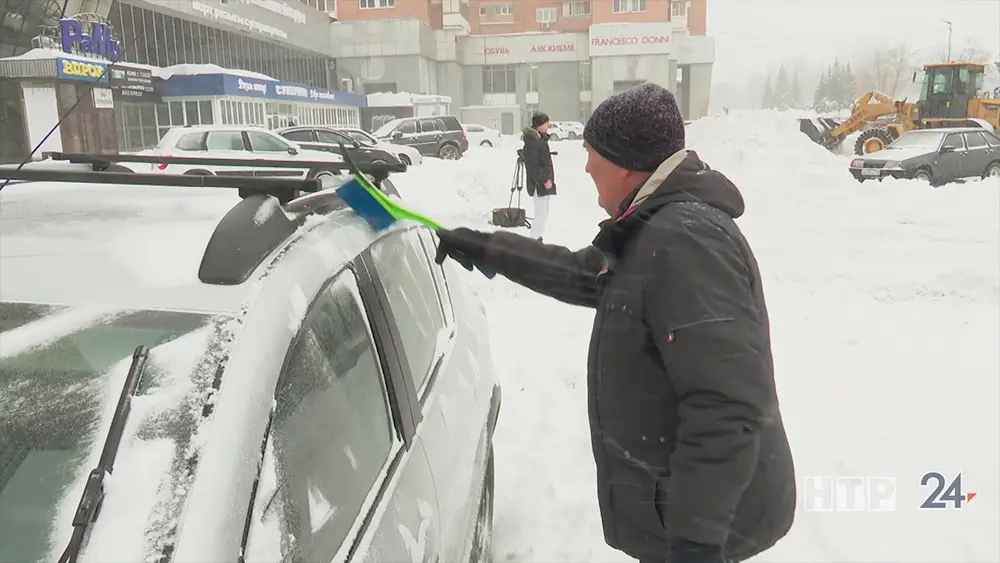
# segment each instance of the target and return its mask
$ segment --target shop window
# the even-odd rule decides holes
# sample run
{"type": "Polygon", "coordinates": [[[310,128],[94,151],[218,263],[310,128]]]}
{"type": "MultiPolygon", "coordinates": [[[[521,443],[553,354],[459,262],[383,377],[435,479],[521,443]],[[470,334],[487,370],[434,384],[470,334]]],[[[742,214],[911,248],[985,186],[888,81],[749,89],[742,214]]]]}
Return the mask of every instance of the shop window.
{"type": "Polygon", "coordinates": [[[538,67],[535,65],[529,65],[527,75],[527,92],[538,92],[538,67]]]}
{"type": "Polygon", "coordinates": [[[578,17],[591,15],[591,4],[590,0],[576,0],[576,1],[563,2],[563,17],[578,17]]]}
{"type": "Polygon", "coordinates": [[[200,125],[198,106],[198,101],[185,101],[185,115],[186,121],[185,125],[200,125]]]}
{"type": "Polygon", "coordinates": [[[581,61],[579,67],[579,74],[578,72],[579,82],[578,89],[581,91],[588,91],[592,89],[592,67],[590,61],[581,61]]]}
{"type": "Polygon", "coordinates": [[[641,13],[646,11],[646,0],[613,0],[613,9],[614,13],[641,13]]]}
{"type": "Polygon", "coordinates": [[[483,89],[483,95],[498,94],[516,93],[516,67],[509,65],[489,65],[482,67],[483,89]]]}
{"type": "Polygon", "coordinates": [[[544,7],[542,8],[536,8],[536,22],[541,23],[554,23],[556,20],[556,7],[544,7]]]}
{"type": "Polygon", "coordinates": [[[201,123],[206,125],[210,125],[214,123],[212,101],[208,100],[204,100],[199,102],[199,111],[200,115],[201,123]]]}

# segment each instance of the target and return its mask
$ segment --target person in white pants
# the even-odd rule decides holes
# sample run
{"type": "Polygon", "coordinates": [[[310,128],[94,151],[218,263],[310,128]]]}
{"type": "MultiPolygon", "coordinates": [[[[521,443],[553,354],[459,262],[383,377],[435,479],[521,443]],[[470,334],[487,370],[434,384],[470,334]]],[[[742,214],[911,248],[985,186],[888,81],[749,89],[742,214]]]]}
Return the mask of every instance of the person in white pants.
{"type": "Polygon", "coordinates": [[[531,126],[524,129],[522,138],[524,145],[522,152],[526,177],[525,187],[534,204],[534,215],[531,223],[530,236],[538,240],[542,240],[549,212],[549,199],[556,194],[556,188],[552,158],[548,143],[549,118],[545,113],[537,112],[532,115],[531,126]]]}

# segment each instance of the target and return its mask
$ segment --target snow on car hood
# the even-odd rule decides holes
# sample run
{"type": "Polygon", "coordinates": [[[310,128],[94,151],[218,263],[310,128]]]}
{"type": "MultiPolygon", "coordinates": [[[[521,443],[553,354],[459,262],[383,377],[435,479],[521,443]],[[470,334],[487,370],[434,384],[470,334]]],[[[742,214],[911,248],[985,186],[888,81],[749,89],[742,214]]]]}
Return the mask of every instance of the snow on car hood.
{"type": "Polygon", "coordinates": [[[933,150],[922,148],[897,148],[887,147],[885,149],[865,155],[865,160],[894,161],[904,161],[913,158],[921,157],[930,154],[933,150]]]}

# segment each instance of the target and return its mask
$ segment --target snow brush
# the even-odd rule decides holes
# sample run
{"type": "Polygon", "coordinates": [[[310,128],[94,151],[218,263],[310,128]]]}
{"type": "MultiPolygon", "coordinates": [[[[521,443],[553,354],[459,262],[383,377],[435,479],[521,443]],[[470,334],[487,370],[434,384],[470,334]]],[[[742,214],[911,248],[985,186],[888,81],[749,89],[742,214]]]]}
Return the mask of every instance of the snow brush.
{"type": "MultiPolygon", "coordinates": [[[[435,231],[443,229],[442,225],[424,215],[408,209],[388,197],[363,174],[356,167],[341,144],[342,152],[345,162],[353,173],[353,179],[336,188],[336,192],[345,202],[353,210],[377,231],[385,230],[400,220],[411,220],[421,224],[435,231]]],[[[490,280],[494,277],[496,273],[476,264],[477,269],[490,280]]]]}

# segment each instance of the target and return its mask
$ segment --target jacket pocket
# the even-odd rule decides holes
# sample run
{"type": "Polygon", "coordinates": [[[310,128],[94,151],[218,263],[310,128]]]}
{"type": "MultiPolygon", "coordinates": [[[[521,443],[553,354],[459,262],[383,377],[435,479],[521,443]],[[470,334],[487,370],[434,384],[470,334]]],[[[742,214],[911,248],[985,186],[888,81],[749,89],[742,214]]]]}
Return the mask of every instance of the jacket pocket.
{"type": "Polygon", "coordinates": [[[660,477],[655,480],[654,485],[653,497],[654,501],[653,504],[661,527],[666,531],[666,514],[669,479],[665,477],[660,477]]]}

